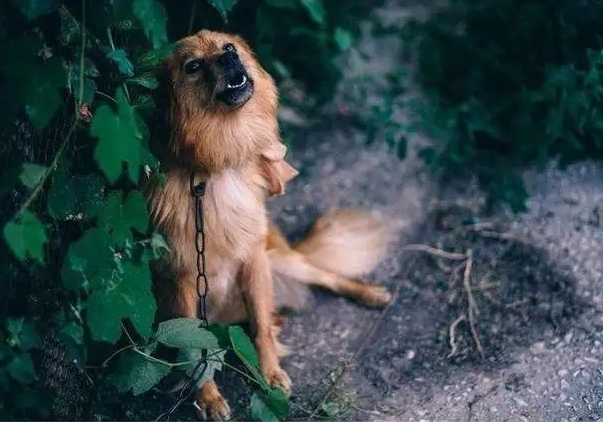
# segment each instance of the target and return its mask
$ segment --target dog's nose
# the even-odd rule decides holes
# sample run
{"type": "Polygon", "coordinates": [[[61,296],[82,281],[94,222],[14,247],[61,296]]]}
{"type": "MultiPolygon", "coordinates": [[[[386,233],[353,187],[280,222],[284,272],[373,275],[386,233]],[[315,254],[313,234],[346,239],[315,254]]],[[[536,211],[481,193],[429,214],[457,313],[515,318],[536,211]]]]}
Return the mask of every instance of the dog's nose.
{"type": "Polygon", "coordinates": [[[234,67],[238,65],[239,63],[238,55],[233,51],[228,51],[221,55],[218,59],[218,63],[226,68],[230,67],[234,67]]]}

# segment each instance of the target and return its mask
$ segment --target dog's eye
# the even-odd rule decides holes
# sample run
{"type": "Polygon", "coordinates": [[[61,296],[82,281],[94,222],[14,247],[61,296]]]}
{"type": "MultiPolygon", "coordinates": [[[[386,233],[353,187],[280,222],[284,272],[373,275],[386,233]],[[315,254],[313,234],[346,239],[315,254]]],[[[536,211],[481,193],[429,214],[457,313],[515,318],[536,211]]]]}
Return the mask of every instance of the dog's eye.
{"type": "Polygon", "coordinates": [[[190,75],[197,72],[201,69],[202,65],[202,61],[199,59],[194,59],[185,63],[184,68],[185,73],[190,75]]]}
{"type": "Polygon", "coordinates": [[[223,50],[228,52],[232,52],[236,51],[235,47],[232,43],[228,43],[224,45],[223,50]]]}

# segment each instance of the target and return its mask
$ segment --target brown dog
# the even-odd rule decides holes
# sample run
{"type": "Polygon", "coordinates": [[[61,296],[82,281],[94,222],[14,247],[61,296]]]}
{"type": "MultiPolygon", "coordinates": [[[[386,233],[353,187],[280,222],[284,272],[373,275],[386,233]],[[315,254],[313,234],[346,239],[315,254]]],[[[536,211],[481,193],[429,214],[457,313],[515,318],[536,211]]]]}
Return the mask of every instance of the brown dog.
{"type": "MultiPolygon", "coordinates": [[[[277,118],[277,92],[272,78],[258,63],[248,45],[240,37],[203,30],[178,42],[176,49],[158,68],[166,96],[171,137],[165,141],[162,165],[167,178],[164,186],[151,180],[148,192],[153,223],[166,235],[171,247],[171,256],[155,264],[154,272],[155,292],[162,318],[199,316],[199,306],[196,283],[198,270],[195,243],[195,213],[191,204],[190,175],[195,174],[196,182],[207,181],[203,198],[206,245],[206,270],[209,287],[207,306],[209,321],[231,323],[249,321],[252,327],[262,373],[270,384],[290,392],[291,382],[278,361],[286,353],[276,337],[280,329],[276,303],[281,307],[294,302],[284,294],[275,294],[273,275],[280,284],[318,285],[374,306],[385,306],[392,298],[384,287],[366,284],[353,278],[369,271],[384,257],[387,245],[387,229],[367,213],[353,210],[334,209],[318,219],[308,237],[294,247],[290,246],[276,227],[269,222],[266,207],[267,196],[284,193],[286,183],[298,173],[284,161],[286,149],[280,140],[277,118]]],[[[227,419],[231,411],[213,380],[200,387],[196,398],[201,417],[227,419]]]]}

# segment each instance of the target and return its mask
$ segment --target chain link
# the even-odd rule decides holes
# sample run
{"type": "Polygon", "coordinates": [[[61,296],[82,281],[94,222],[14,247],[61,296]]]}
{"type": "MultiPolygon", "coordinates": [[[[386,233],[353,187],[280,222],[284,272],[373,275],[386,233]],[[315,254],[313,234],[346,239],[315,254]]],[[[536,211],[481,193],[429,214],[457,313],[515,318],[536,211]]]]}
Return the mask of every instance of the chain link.
{"type": "MultiPolygon", "coordinates": [[[[202,198],[205,192],[205,182],[195,183],[195,173],[192,172],[190,178],[190,190],[194,201],[195,219],[195,245],[197,256],[197,273],[196,287],[197,293],[200,300],[200,315],[204,325],[206,328],[209,324],[207,317],[207,306],[208,282],[206,273],[205,248],[205,238],[203,214],[203,203],[202,198]]],[[[202,350],[202,357],[195,366],[188,380],[182,387],[178,398],[170,409],[157,417],[154,421],[169,420],[171,415],[185,402],[187,402],[197,389],[198,382],[203,378],[208,367],[207,354],[207,350],[202,350]]],[[[194,400],[193,405],[198,408],[198,404],[194,400]]]]}

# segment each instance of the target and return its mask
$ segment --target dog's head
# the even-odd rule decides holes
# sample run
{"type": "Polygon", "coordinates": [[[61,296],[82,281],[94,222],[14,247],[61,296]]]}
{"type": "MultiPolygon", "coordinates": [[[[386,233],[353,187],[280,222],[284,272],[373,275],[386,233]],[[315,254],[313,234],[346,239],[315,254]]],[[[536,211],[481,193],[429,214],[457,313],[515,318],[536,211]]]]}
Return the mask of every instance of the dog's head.
{"type": "Polygon", "coordinates": [[[265,143],[268,137],[278,136],[276,118],[277,98],[275,85],[269,74],[261,67],[247,43],[239,36],[203,30],[196,34],[180,40],[175,49],[158,67],[158,76],[168,103],[169,118],[172,134],[171,148],[180,163],[205,166],[210,172],[240,164],[265,143]]]}

